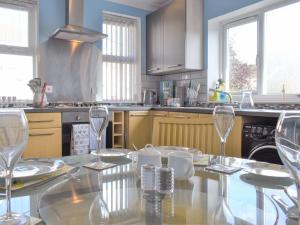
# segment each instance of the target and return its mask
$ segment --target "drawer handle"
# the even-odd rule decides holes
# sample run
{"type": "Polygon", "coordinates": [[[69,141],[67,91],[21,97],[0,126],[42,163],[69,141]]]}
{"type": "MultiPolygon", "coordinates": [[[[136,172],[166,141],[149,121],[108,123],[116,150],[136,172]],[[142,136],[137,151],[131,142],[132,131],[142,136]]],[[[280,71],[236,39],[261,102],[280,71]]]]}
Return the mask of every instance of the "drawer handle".
{"type": "Polygon", "coordinates": [[[130,116],[132,117],[133,116],[149,116],[146,114],[131,114],[130,116]]]}
{"type": "Polygon", "coordinates": [[[51,119],[53,120],[29,120],[29,123],[45,123],[52,122],[55,120],[51,119]]]}
{"type": "Polygon", "coordinates": [[[166,68],[174,68],[183,66],[183,64],[177,64],[175,65],[171,65],[166,68]]]}
{"type": "Polygon", "coordinates": [[[149,71],[147,72],[158,71],[160,70],[160,68],[151,68],[147,70],[149,71]]]}
{"type": "Polygon", "coordinates": [[[50,133],[41,133],[29,134],[29,136],[51,136],[55,134],[52,132],[50,133]]]}
{"type": "Polygon", "coordinates": [[[175,118],[189,118],[191,117],[183,116],[175,116],[175,118]]]}
{"type": "Polygon", "coordinates": [[[164,114],[155,114],[152,116],[162,117],[166,117],[168,115],[164,114]]]}

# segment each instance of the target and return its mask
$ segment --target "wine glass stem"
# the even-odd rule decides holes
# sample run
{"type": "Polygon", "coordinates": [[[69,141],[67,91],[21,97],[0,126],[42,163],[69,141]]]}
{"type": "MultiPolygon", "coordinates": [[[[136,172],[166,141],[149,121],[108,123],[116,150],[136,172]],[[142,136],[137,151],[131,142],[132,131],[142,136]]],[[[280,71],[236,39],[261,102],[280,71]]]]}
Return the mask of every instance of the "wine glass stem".
{"type": "Polygon", "coordinates": [[[7,206],[7,210],[6,214],[7,218],[11,218],[11,185],[12,175],[12,171],[10,169],[6,169],[5,186],[6,184],[6,196],[7,206]]]}
{"type": "Polygon", "coordinates": [[[224,163],[225,155],[225,146],[226,140],[221,140],[221,158],[220,162],[223,166],[225,162],[224,163]]]}
{"type": "Polygon", "coordinates": [[[225,140],[223,141],[222,139],[221,144],[221,156],[224,157],[225,155],[225,145],[226,141],[225,140]]]}
{"type": "Polygon", "coordinates": [[[98,162],[100,165],[101,161],[100,151],[101,147],[101,136],[99,137],[97,137],[97,148],[98,162]]]}

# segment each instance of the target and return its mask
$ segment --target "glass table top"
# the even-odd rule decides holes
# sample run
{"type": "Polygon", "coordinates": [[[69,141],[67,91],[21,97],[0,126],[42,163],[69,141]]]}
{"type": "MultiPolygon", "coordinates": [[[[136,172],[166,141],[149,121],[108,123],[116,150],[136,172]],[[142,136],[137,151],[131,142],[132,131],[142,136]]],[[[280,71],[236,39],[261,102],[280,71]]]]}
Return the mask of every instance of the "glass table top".
{"type": "MultiPolygon", "coordinates": [[[[280,224],[298,224],[295,220],[288,219],[270,196],[279,195],[290,207],[293,203],[288,199],[280,185],[292,186],[293,182],[289,180],[267,182],[252,175],[243,170],[230,175],[226,175],[205,170],[204,167],[195,167],[196,171],[195,176],[186,181],[175,181],[175,192],[171,195],[163,195],[149,192],[145,193],[140,190],[140,182],[135,170],[135,162],[121,165],[99,172],[81,167],[80,172],[73,177],[62,176],[45,184],[13,192],[12,210],[41,218],[46,225],[55,224],[82,225],[89,224],[219,224],[226,224],[226,217],[234,218],[235,224],[259,225],[280,224]],[[222,198],[221,189],[224,194],[222,198]]],[[[95,157],[90,155],[74,156],[61,158],[67,163],[73,166],[81,166],[95,157]]],[[[232,165],[247,166],[248,161],[235,158],[227,158],[227,162],[232,165]]],[[[0,214],[5,212],[5,201],[1,195],[0,214]]],[[[279,169],[283,169],[276,165],[270,165],[279,169]]]]}

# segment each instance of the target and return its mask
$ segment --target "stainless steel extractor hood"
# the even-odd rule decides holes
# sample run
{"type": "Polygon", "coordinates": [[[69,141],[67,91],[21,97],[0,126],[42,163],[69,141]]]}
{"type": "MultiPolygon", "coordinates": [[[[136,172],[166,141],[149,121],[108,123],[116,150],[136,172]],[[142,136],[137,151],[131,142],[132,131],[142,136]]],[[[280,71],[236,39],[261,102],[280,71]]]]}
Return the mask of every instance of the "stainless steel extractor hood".
{"type": "Polygon", "coordinates": [[[107,37],[107,35],[93,30],[88,29],[84,27],[83,26],[83,8],[84,6],[83,1],[85,0],[66,0],[67,2],[67,17],[67,22],[66,20],[67,25],[61,28],[58,28],[54,33],[52,37],[57,39],[61,39],[71,41],[83,42],[92,43],[96,42],[99,40],[107,37]]]}

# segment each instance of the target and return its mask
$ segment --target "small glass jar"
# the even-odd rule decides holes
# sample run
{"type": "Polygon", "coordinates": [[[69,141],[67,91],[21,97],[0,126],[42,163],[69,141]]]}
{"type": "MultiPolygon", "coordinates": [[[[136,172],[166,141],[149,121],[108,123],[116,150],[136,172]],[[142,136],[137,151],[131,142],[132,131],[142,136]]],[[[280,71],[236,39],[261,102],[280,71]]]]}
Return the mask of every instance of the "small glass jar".
{"type": "Polygon", "coordinates": [[[145,164],[141,166],[141,189],[144,191],[155,191],[155,165],[149,164],[145,164]]]}
{"type": "Polygon", "coordinates": [[[252,92],[250,91],[244,91],[242,94],[242,99],[240,104],[240,108],[243,109],[249,109],[254,108],[254,102],[252,96],[252,92]]]}
{"type": "Polygon", "coordinates": [[[158,193],[165,194],[170,194],[174,192],[174,170],[173,168],[161,167],[160,168],[156,168],[156,190],[158,193]]]}

